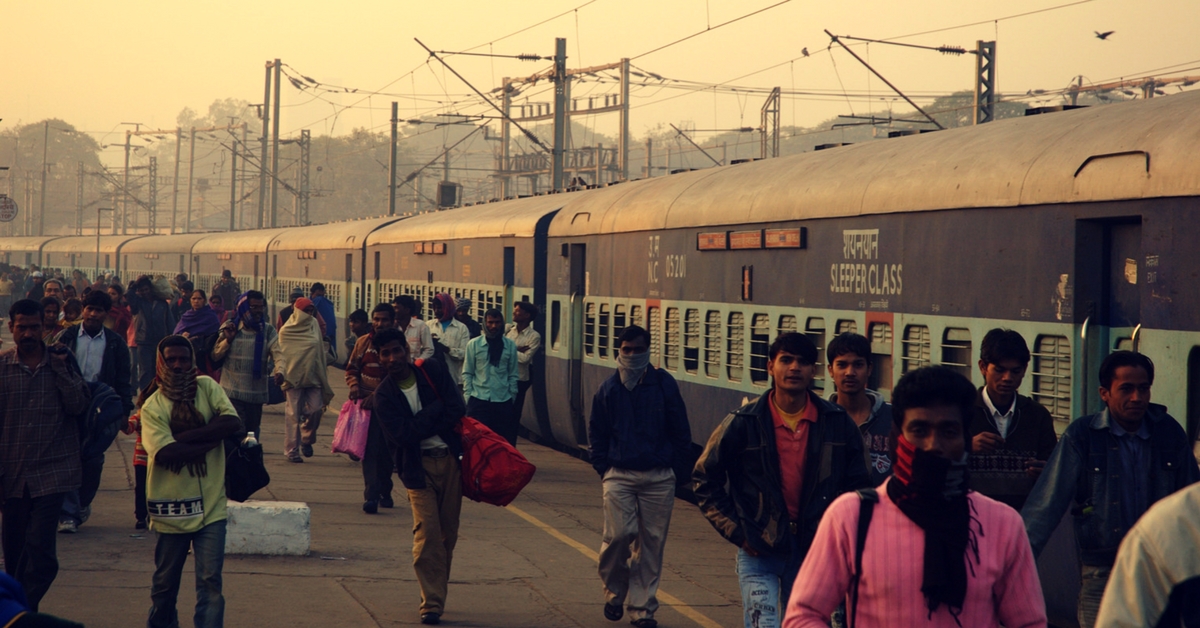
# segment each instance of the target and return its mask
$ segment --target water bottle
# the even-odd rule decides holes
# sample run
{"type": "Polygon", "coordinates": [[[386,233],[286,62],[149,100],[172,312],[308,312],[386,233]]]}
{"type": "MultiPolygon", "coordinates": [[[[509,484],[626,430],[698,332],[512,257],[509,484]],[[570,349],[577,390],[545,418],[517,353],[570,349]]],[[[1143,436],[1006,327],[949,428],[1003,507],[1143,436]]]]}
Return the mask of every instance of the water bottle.
{"type": "Polygon", "coordinates": [[[241,444],[241,448],[251,448],[261,446],[257,440],[253,431],[249,431],[244,439],[241,444]]]}

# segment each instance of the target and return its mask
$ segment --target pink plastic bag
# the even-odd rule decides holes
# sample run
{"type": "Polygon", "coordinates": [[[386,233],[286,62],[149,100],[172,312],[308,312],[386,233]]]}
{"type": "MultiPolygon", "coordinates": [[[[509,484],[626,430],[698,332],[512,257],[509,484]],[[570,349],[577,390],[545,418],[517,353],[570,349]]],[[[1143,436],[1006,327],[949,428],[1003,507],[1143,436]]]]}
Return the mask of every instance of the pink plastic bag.
{"type": "Polygon", "coordinates": [[[333,437],[332,448],[332,453],[345,453],[360,459],[364,456],[371,413],[368,409],[362,407],[362,401],[347,400],[339,413],[333,437]]]}

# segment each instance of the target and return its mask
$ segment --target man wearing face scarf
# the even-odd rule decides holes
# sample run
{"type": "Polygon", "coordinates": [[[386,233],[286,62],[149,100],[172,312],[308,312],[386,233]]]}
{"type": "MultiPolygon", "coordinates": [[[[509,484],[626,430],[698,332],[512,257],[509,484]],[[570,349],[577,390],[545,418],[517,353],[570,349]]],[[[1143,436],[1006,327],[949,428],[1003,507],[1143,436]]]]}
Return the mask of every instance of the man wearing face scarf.
{"type": "Polygon", "coordinates": [[[225,459],[224,439],[242,430],[241,420],[217,381],[199,374],[194,363],[192,343],[185,337],[172,335],[163,339],[157,346],[156,376],[149,385],[158,387],[141,408],[142,441],[151,462],[148,469],[146,492],[150,529],[158,533],[151,593],[152,605],[147,624],[151,628],[179,626],[176,604],[182,571],[190,550],[194,553],[196,589],[195,626],[216,628],[223,625],[224,599],[222,592],[222,575],[226,530],[225,459]]]}
{"type": "Polygon", "coordinates": [[[878,503],[864,503],[857,494],[842,495],[829,507],[793,588],[784,625],[788,628],[827,626],[830,615],[843,601],[853,626],[1035,627],[1047,625],[1043,596],[1032,552],[1020,515],[1010,507],[969,489],[966,421],[973,415],[977,393],[970,381],[948,367],[933,366],[906,373],[892,393],[895,450],[893,474],[877,491],[878,503]],[[859,518],[865,507],[871,510],[861,560],[856,553],[859,518]]]}
{"type": "MultiPolygon", "coordinates": [[[[247,431],[255,431],[257,439],[262,440],[261,424],[262,408],[269,400],[269,384],[278,350],[278,336],[275,329],[266,319],[265,297],[260,291],[250,290],[240,296],[232,316],[221,325],[218,339],[211,353],[213,364],[221,364],[221,386],[235,408],[247,431]]],[[[276,385],[282,385],[282,375],[275,375],[276,385]]]]}
{"type": "Polygon", "coordinates": [[[311,457],[324,407],[333,399],[333,392],[328,382],[323,335],[316,318],[317,312],[316,306],[309,299],[302,297],[295,302],[295,310],[278,334],[278,352],[276,356],[275,373],[283,376],[282,387],[286,395],[285,418],[285,454],[290,462],[304,462],[302,457],[311,457]]]}
{"type": "Polygon", "coordinates": [[[603,582],[605,597],[604,616],[611,621],[620,620],[627,606],[633,626],[652,628],[657,625],[654,614],[658,606],[656,595],[677,482],[689,478],[691,435],[686,408],[675,380],[667,372],[650,366],[650,333],[638,326],[629,326],[618,336],[618,371],[602,384],[594,398],[589,423],[590,461],[602,479],[604,527],[599,557],[599,573],[603,582]]]}
{"type": "Polygon", "coordinates": [[[512,408],[517,392],[518,370],[517,351],[515,343],[504,335],[504,316],[499,310],[492,308],[485,313],[484,335],[468,341],[464,359],[463,374],[464,391],[467,398],[467,415],[477,420],[515,445],[517,437],[517,426],[512,408]]]}

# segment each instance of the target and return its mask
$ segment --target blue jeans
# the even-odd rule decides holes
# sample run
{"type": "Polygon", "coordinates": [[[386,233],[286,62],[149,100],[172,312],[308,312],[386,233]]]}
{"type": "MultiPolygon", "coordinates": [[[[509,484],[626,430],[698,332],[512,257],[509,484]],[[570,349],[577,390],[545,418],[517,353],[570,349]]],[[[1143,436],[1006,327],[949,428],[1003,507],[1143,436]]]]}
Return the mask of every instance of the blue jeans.
{"type": "Polygon", "coordinates": [[[221,628],[223,624],[224,598],[222,594],[222,577],[226,532],[226,521],[222,520],[208,525],[195,533],[175,534],[158,533],[155,554],[156,571],[153,576],[151,594],[152,604],[147,623],[148,628],[178,628],[179,624],[176,606],[182,571],[186,561],[189,548],[193,549],[195,559],[196,603],[194,622],[195,628],[221,628]]]}
{"type": "Polygon", "coordinates": [[[737,555],[737,571],[742,598],[745,628],[779,628],[782,624],[786,604],[801,564],[792,539],[792,550],[788,555],[764,554],[752,556],[743,549],[739,549],[737,555]]]}
{"type": "Polygon", "coordinates": [[[83,524],[82,514],[83,510],[89,507],[97,494],[106,457],[102,454],[97,457],[82,461],[82,484],[80,489],[68,492],[65,496],[60,521],[73,520],[78,526],[83,524]]]}

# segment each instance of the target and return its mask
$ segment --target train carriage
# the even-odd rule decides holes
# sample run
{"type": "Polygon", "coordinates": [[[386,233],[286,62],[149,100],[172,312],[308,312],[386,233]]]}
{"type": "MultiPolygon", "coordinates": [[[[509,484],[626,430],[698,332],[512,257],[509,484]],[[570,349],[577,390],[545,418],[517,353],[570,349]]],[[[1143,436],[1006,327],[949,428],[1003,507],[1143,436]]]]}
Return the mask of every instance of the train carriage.
{"type": "Polygon", "coordinates": [[[286,229],[279,232],[271,239],[267,248],[270,261],[270,282],[265,293],[272,313],[289,306],[288,297],[293,288],[301,288],[307,296],[312,284],[319,281],[326,286],[326,296],[334,305],[337,318],[338,347],[347,334],[346,319],[351,311],[362,306],[365,277],[365,249],[369,235],[382,227],[397,221],[398,217],[383,217],[286,229]]]}
{"type": "Polygon", "coordinates": [[[214,234],[196,241],[192,248],[193,282],[196,288],[210,292],[219,281],[224,270],[229,270],[243,291],[254,289],[267,294],[270,275],[267,263],[267,245],[286,229],[277,228],[214,234]]]}
{"type": "Polygon", "coordinates": [[[79,270],[92,279],[99,273],[108,272],[119,273],[119,257],[124,245],[143,237],[139,235],[102,235],[98,236],[71,236],[56,238],[48,242],[41,248],[42,268],[49,271],[59,271],[69,278],[72,270],[79,270]]]}
{"type": "MultiPolygon", "coordinates": [[[[421,303],[427,320],[432,318],[431,303],[435,293],[444,292],[456,298],[469,297],[474,307],[472,315],[481,321],[487,308],[499,308],[510,321],[512,303],[529,300],[545,310],[545,285],[546,235],[549,222],[568,197],[563,195],[549,195],[504,202],[481,204],[449,211],[419,215],[381,229],[371,235],[367,246],[371,273],[367,288],[368,303],[390,302],[396,295],[412,295],[421,303]]],[[[546,410],[547,390],[544,382],[543,356],[537,356],[532,366],[531,377],[534,383],[521,423],[534,434],[551,440],[550,418],[546,410]]],[[[545,314],[534,321],[534,328],[546,338],[545,314]]]]}
{"type": "Polygon", "coordinates": [[[208,237],[223,237],[223,234],[177,234],[146,237],[130,241],[121,248],[120,275],[123,281],[127,283],[142,275],[161,276],[172,279],[179,273],[185,273],[193,279],[196,272],[192,251],[196,243],[208,237]]]}
{"type": "Polygon", "coordinates": [[[13,236],[0,238],[0,261],[16,266],[27,267],[32,264],[41,265],[41,251],[45,244],[60,236],[13,236]]]}

